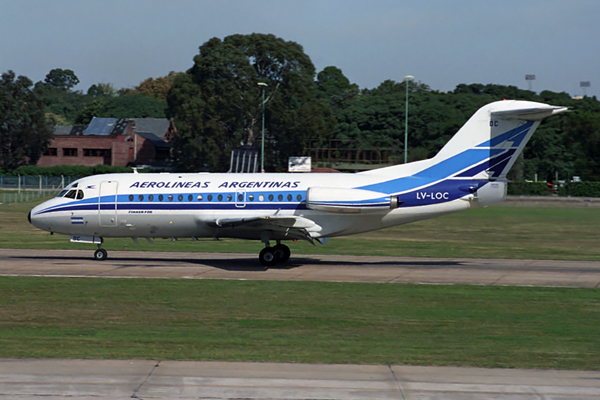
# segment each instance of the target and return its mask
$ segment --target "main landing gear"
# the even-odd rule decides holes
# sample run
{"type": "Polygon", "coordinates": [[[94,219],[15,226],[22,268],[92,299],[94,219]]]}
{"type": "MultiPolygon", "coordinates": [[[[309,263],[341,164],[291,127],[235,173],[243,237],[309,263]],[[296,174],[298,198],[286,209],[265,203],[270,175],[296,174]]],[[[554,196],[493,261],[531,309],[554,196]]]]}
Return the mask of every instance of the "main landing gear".
{"type": "Polygon", "coordinates": [[[272,247],[269,246],[267,241],[265,248],[260,252],[259,256],[259,260],[262,265],[266,267],[272,267],[279,263],[284,263],[288,261],[290,257],[291,253],[289,247],[285,245],[278,242],[278,244],[272,247]]]}

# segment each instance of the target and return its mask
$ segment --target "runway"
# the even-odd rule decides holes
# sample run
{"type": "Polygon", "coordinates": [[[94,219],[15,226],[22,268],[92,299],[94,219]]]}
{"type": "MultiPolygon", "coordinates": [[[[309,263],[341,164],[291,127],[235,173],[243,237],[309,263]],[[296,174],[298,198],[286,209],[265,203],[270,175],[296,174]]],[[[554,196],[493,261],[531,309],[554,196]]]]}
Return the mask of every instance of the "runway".
{"type": "MultiPolygon", "coordinates": [[[[42,397],[53,399],[245,399],[253,400],[295,399],[400,399],[407,400],[442,399],[459,400],[492,399],[559,399],[563,400],[600,398],[600,371],[559,371],[372,365],[335,365],[126,360],[0,360],[0,399],[32,400],[42,397]]],[[[283,268],[265,270],[252,254],[191,253],[111,251],[106,261],[93,260],[91,250],[34,250],[0,249],[0,275],[38,276],[215,279],[248,279],[314,281],[365,282],[583,287],[600,287],[600,263],[580,261],[506,260],[310,255],[294,255],[283,268]]]]}
{"type": "Polygon", "coordinates": [[[520,260],[392,257],[325,255],[295,255],[285,264],[279,268],[264,269],[253,254],[221,253],[111,251],[106,261],[94,261],[91,250],[40,250],[0,249],[0,275],[64,276],[93,277],[127,277],[207,279],[244,279],[407,283],[544,286],[569,287],[600,287],[600,262],[586,261],[520,260]]]}

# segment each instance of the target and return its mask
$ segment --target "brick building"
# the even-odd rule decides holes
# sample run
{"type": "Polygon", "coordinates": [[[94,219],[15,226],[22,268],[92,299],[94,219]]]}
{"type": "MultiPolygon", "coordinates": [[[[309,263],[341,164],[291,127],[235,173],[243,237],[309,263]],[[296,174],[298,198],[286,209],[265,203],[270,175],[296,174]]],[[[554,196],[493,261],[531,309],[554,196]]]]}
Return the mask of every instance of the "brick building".
{"type": "Polygon", "coordinates": [[[79,165],[92,166],[100,164],[115,166],[146,165],[164,165],[169,158],[170,149],[167,142],[176,132],[173,122],[166,119],[154,118],[139,118],[127,119],[105,118],[94,118],[88,126],[56,126],[53,138],[48,149],[36,164],[43,167],[59,165],[79,165]]]}

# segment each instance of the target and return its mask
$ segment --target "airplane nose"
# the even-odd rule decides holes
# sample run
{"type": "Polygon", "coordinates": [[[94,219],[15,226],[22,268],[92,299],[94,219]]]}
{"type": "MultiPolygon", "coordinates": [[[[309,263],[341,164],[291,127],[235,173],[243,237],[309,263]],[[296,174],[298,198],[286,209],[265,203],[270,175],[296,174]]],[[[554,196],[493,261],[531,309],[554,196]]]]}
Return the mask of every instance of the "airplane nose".
{"type": "Polygon", "coordinates": [[[31,210],[28,214],[28,220],[31,225],[31,210]]]}

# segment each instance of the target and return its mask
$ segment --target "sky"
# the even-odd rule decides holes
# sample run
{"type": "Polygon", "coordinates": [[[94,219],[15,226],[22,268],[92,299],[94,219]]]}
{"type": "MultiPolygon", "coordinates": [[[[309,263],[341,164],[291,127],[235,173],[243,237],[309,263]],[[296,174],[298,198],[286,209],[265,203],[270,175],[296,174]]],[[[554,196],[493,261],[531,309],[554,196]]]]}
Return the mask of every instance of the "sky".
{"type": "Polygon", "coordinates": [[[53,68],[72,69],[81,82],[75,89],[85,92],[94,83],[111,83],[116,89],[134,87],[147,78],[165,76],[171,71],[185,71],[191,67],[199,47],[213,37],[223,38],[233,34],[268,33],[301,45],[319,72],[329,65],[339,67],[348,79],[362,88],[374,88],[386,80],[402,81],[407,74],[435,90],[451,91],[460,83],[474,83],[510,85],[539,92],[546,90],[568,93],[572,96],[585,94],[579,83],[588,80],[592,86],[584,90],[588,96],[600,96],[600,1],[594,0],[236,0],[0,0],[0,72],[11,70],[36,82],[44,79],[47,73],[53,68]],[[536,80],[529,82],[525,81],[526,74],[535,74],[536,80]]]}

